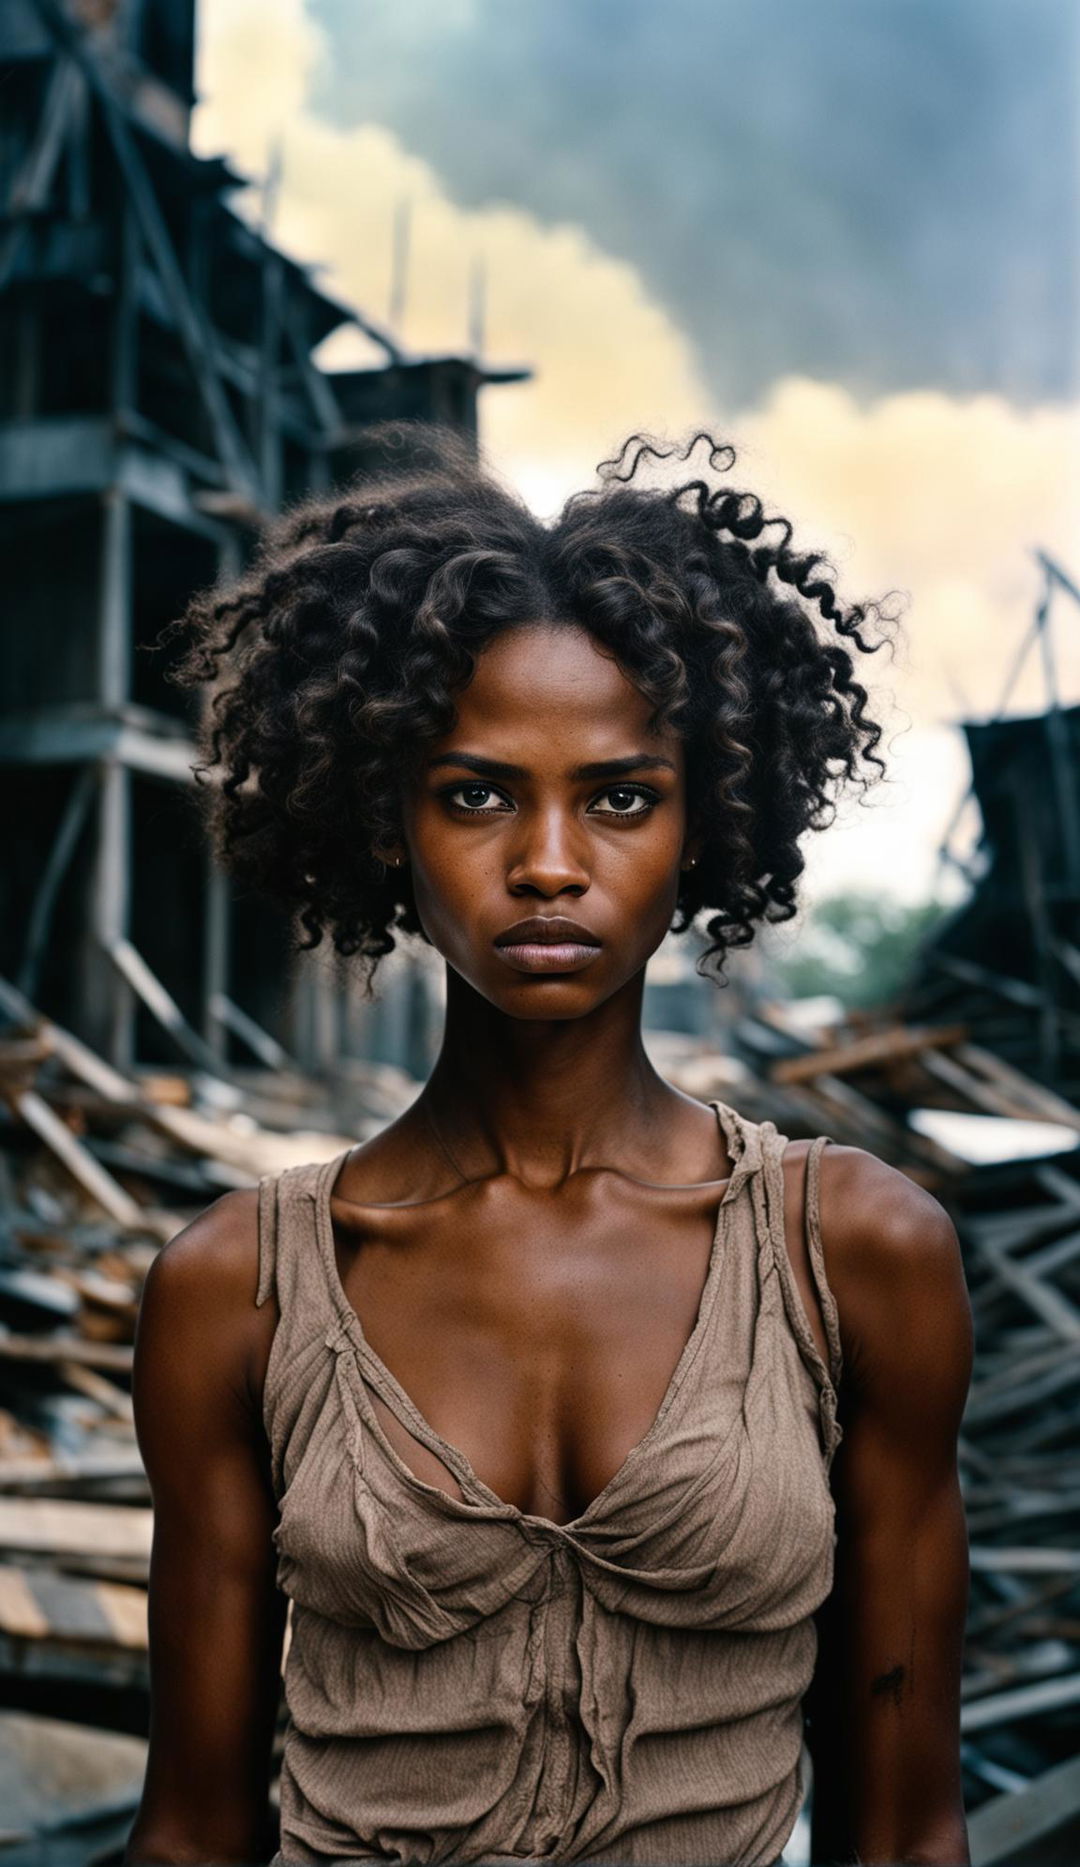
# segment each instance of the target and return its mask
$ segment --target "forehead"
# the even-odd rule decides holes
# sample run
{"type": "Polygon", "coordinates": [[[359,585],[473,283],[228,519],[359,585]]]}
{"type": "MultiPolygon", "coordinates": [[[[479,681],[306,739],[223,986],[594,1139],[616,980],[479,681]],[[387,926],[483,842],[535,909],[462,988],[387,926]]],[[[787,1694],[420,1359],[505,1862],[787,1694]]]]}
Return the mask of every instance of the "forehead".
{"type": "Polygon", "coordinates": [[[669,750],[679,742],[672,728],[649,731],[654,704],[621,670],[612,656],[584,630],[571,624],[539,623],[513,626],[496,636],[478,656],[476,671],[468,686],[454,696],[458,722],[445,743],[482,749],[490,755],[521,761],[524,746],[550,751],[561,759],[569,748],[583,761],[645,748],[669,750]]]}

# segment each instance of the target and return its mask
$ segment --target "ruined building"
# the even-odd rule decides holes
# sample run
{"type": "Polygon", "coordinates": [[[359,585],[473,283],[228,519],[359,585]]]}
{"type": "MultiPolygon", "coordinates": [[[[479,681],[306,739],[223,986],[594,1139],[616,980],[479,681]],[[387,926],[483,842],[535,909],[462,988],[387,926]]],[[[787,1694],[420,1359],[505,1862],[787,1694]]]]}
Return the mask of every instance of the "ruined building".
{"type": "MultiPolygon", "coordinates": [[[[193,590],[240,566],[260,520],[293,496],[346,479],[363,459],[365,429],[386,416],[441,419],[475,436],[479,387],[526,373],[485,369],[473,356],[411,357],[388,332],[334,298],[229,205],[242,180],[223,160],[195,156],[188,135],[193,96],[194,0],[5,0],[0,15],[0,521],[0,751],[8,816],[0,878],[0,974],[122,1067],[134,1060],[213,1062],[285,1050],[306,1064],[327,1062],[344,1039],[340,993],[324,968],[288,966],[288,927],[262,904],[237,898],[210,865],[192,802],[191,699],[170,683],[152,644],[193,590]],[[328,333],[351,320],[375,341],[383,359],[374,368],[328,374],[312,358],[328,333]]],[[[408,1051],[401,981],[380,1014],[401,1027],[381,1048],[408,1051]]]]}

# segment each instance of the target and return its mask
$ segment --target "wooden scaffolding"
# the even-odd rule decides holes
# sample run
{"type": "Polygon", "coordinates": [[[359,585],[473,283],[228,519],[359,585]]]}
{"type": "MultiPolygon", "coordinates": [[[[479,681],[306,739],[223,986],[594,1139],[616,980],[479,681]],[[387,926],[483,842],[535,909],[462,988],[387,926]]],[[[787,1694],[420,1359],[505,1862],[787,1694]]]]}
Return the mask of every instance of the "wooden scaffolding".
{"type": "MultiPolygon", "coordinates": [[[[528,373],[485,368],[474,356],[408,356],[389,331],[334,298],[228,204],[242,180],[223,160],[198,158],[190,148],[195,0],[10,0],[0,14],[0,358],[0,562],[0,757],[10,809],[1,870],[0,971],[117,1065],[174,1058],[220,1069],[235,1046],[267,1063],[288,1052],[308,1066],[328,1063],[349,1028],[328,974],[309,966],[287,991],[289,929],[265,907],[237,898],[209,862],[191,800],[192,702],[167,680],[153,643],[193,590],[239,568],[262,520],[291,498],[347,478],[364,459],[364,430],[387,416],[447,421],[475,437],[479,387],[528,373]],[[378,367],[333,375],[319,368],[312,353],[330,331],[354,322],[382,353],[378,367]]],[[[407,1063],[411,1014],[391,1002],[376,1047],[407,1063]]]]}

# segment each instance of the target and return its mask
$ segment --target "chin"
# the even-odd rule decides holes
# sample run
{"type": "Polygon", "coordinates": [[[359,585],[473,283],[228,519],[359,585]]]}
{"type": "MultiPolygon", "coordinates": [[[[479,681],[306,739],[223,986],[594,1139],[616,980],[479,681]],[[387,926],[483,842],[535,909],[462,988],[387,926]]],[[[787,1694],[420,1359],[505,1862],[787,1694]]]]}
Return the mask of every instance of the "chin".
{"type": "Polygon", "coordinates": [[[582,979],[549,976],[546,980],[527,979],[521,987],[507,991],[505,985],[498,991],[484,991],[484,995],[493,1006],[508,1017],[524,1022],[570,1021],[585,1017],[612,996],[619,986],[598,990],[593,986],[586,988],[582,979]]]}

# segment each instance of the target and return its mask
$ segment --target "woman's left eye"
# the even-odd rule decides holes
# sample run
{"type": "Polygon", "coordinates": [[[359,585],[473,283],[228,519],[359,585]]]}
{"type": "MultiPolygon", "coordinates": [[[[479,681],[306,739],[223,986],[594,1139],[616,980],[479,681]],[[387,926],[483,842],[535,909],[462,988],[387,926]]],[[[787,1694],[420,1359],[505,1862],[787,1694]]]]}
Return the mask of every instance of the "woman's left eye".
{"type": "Polygon", "coordinates": [[[625,817],[645,814],[658,800],[658,794],[639,787],[617,786],[609,789],[600,795],[609,802],[606,813],[625,817]]]}

